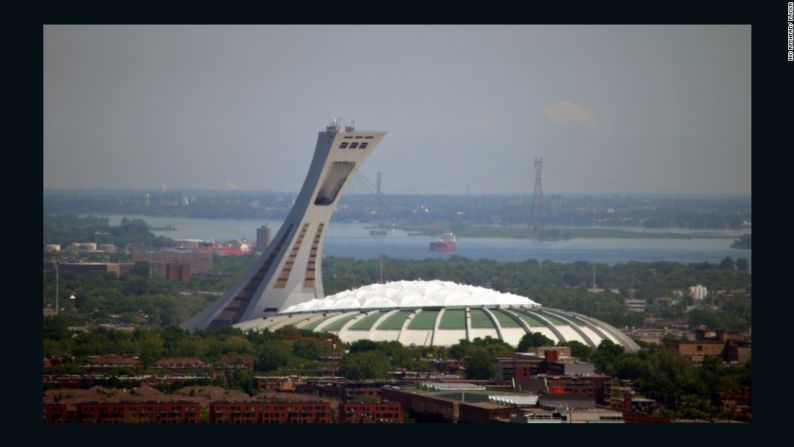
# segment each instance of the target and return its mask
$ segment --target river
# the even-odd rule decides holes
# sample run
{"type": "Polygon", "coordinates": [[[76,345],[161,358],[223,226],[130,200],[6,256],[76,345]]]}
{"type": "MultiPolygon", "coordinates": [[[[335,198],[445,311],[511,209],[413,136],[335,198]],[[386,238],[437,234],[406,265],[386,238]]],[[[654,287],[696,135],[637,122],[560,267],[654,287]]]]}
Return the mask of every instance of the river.
{"type": "MultiPolygon", "coordinates": [[[[722,234],[738,237],[742,232],[727,230],[714,230],[654,229],[645,231],[689,233],[694,236],[690,239],[654,239],[580,238],[568,240],[545,241],[499,238],[458,238],[458,249],[456,253],[437,253],[429,251],[430,236],[409,236],[403,231],[389,231],[386,236],[370,236],[368,227],[372,224],[348,223],[332,223],[329,227],[324,250],[324,256],[370,259],[385,255],[394,258],[418,259],[431,258],[447,258],[455,254],[471,259],[489,259],[514,262],[532,259],[566,262],[582,261],[607,263],[611,265],[629,261],[649,262],[666,261],[687,263],[708,262],[718,263],[727,256],[751,260],[751,250],[729,248],[734,239],[698,238],[697,233],[722,234]]],[[[118,225],[123,217],[144,219],[151,227],[176,226],[176,231],[153,231],[154,234],[166,236],[175,239],[203,239],[221,241],[244,238],[253,244],[256,238],[256,228],[266,223],[271,226],[274,238],[282,222],[241,219],[205,219],[199,218],[105,215],[109,220],[110,225],[118,225]]]]}

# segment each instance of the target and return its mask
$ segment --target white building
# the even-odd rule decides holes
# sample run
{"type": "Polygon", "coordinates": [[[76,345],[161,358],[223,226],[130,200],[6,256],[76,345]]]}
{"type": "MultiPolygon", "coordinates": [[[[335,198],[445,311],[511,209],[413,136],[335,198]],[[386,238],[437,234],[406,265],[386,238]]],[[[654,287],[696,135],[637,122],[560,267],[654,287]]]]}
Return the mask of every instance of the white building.
{"type": "Polygon", "coordinates": [[[693,298],[694,300],[699,301],[703,300],[708,294],[707,288],[701,285],[697,285],[689,287],[689,296],[693,298]]]}

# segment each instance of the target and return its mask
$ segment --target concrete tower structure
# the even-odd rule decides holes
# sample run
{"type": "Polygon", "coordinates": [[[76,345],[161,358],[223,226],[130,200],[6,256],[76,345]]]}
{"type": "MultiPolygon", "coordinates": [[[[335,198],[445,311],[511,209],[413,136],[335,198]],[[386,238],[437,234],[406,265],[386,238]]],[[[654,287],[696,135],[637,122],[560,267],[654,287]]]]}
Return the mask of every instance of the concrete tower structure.
{"type": "Polygon", "coordinates": [[[255,264],[246,273],[241,280],[219,300],[183,324],[184,329],[192,330],[225,327],[276,313],[292,305],[324,296],[322,281],[321,261],[323,244],[331,216],[348,181],[386,134],[381,131],[356,131],[353,124],[344,127],[335,119],[325,130],[319,133],[312,162],[301,190],[288,216],[270,244],[255,264]]]}

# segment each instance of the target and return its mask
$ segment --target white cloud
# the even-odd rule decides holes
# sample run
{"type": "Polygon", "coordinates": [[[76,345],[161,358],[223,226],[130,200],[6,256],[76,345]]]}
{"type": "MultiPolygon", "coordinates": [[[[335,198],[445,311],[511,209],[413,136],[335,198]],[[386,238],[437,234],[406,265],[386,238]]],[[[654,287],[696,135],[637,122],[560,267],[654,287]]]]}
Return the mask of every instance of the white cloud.
{"type": "Polygon", "coordinates": [[[550,105],[545,110],[545,115],[550,119],[557,122],[582,127],[592,128],[596,126],[596,121],[592,111],[584,107],[569,101],[563,101],[550,105]]]}

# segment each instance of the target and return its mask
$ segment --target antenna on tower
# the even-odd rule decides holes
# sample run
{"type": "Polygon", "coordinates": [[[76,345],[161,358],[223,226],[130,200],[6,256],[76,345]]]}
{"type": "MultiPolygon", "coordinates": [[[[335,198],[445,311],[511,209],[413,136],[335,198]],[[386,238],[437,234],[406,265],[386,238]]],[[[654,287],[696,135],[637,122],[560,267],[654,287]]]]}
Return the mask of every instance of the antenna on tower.
{"type": "Polygon", "coordinates": [[[535,180],[530,225],[532,229],[536,231],[542,228],[544,224],[543,220],[543,206],[542,177],[542,171],[543,165],[542,158],[534,160],[535,180]]]}

